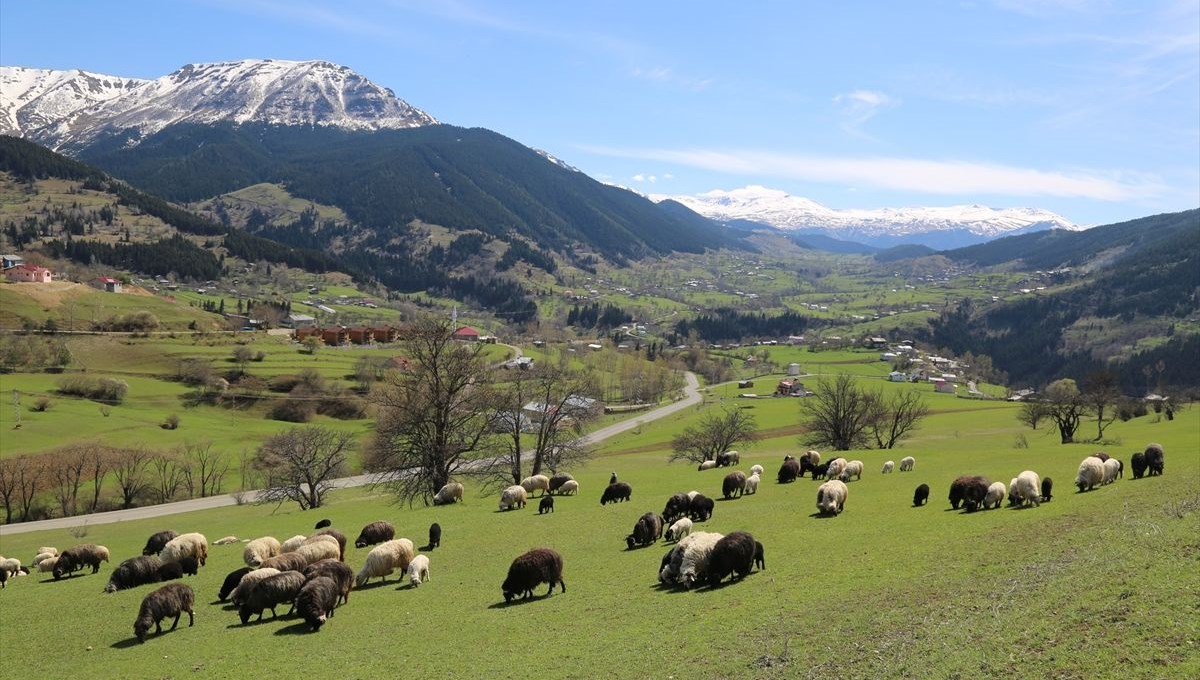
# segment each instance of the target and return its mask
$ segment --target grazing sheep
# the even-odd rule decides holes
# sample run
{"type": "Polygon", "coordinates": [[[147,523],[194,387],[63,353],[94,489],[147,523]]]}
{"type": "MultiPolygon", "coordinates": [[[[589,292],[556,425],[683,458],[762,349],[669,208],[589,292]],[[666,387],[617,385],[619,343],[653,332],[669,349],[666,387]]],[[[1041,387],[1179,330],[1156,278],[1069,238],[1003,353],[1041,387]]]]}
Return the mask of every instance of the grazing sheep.
{"type": "Polygon", "coordinates": [[[627,548],[631,550],[638,546],[645,546],[654,543],[661,537],[663,529],[663,519],[654,512],[647,512],[637,520],[632,533],[626,537],[627,548]]]}
{"type": "Polygon", "coordinates": [[[602,506],[610,503],[615,503],[623,501],[630,501],[632,490],[630,485],[624,482],[617,482],[608,486],[602,494],[601,503],[602,506]]]}
{"type": "Polygon", "coordinates": [[[305,582],[304,574],[293,571],[288,571],[271,576],[257,583],[248,593],[243,604],[239,608],[239,617],[243,625],[247,625],[251,617],[257,614],[260,622],[265,609],[271,609],[273,618],[277,616],[276,607],[280,604],[294,602],[305,582]]]}
{"type": "Polygon", "coordinates": [[[1013,495],[1018,499],[1016,504],[1024,507],[1029,505],[1038,506],[1040,502],[1039,490],[1043,482],[1035,471],[1026,470],[1020,473],[1013,481],[1010,487],[1010,499],[1013,495]]]}
{"type": "Polygon", "coordinates": [[[684,554],[688,546],[702,536],[709,536],[709,532],[698,532],[684,537],[664,556],[659,568],[658,579],[663,585],[672,585],[678,582],[679,572],[684,554]]]}
{"type": "Polygon", "coordinates": [[[461,501],[463,497],[463,484],[456,482],[449,482],[442,487],[433,498],[433,505],[441,505],[450,504],[461,501]]]}
{"type": "Polygon", "coordinates": [[[662,515],[664,521],[671,522],[687,514],[689,510],[691,502],[691,498],[686,494],[682,493],[676,493],[671,496],[666,503],[662,515]]]}
{"type": "Polygon", "coordinates": [[[915,458],[911,456],[907,456],[902,458],[899,465],[899,472],[913,471],[915,464],[915,458]]]}
{"type": "Polygon", "coordinates": [[[861,475],[865,464],[859,460],[855,460],[847,463],[837,477],[844,482],[849,482],[852,477],[861,481],[861,475]]]}
{"type": "Polygon", "coordinates": [[[813,481],[831,478],[835,475],[829,474],[830,463],[824,463],[810,467],[812,477],[813,481]]]}
{"type": "Polygon", "coordinates": [[[36,555],[31,564],[34,567],[38,567],[42,561],[48,559],[57,557],[57,553],[41,552],[36,555]]]}
{"type": "Polygon", "coordinates": [[[412,542],[405,538],[388,541],[373,548],[368,554],[363,566],[356,577],[355,587],[361,588],[367,584],[371,578],[377,577],[386,583],[386,577],[398,569],[402,574],[415,555],[415,551],[412,542]]]}
{"type": "Polygon", "coordinates": [[[982,502],[982,509],[996,509],[1000,507],[1006,495],[1006,486],[1001,482],[997,481],[989,485],[982,502]]]}
{"type": "Polygon", "coordinates": [[[845,483],[840,480],[833,479],[823,483],[818,489],[816,505],[821,515],[831,514],[836,515],[841,513],[844,509],[844,504],[848,494],[848,489],[845,483]]]}
{"type": "Polygon", "coordinates": [[[1090,455],[1099,459],[1102,463],[1109,460],[1110,456],[1106,453],[1101,451],[1090,455]]]}
{"type": "Polygon", "coordinates": [[[574,481],[574,477],[568,473],[555,473],[549,477],[549,489],[551,493],[562,493],[560,490],[565,483],[569,481],[574,481]]]}
{"type": "Polygon", "coordinates": [[[717,468],[717,462],[714,460],[705,460],[700,463],[698,467],[698,471],[703,471],[717,468]]]}
{"type": "Polygon", "coordinates": [[[59,553],[58,549],[54,547],[39,547],[36,552],[38,554],[48,553],[56,557],[59,553]]]}
{"type": "Polygon", "coordinates": [[[339,586],[334,580],[326,576],[318,576],[304,583],[296,598],[294,609],[316,633],[329,617],[332,617],[340,594],[339,586]]]}
{"type": "Polygon", "coordinates": [[[213,543],[213,545],[226,545],[240,542],[237,536],[229,535],[216,540],[213,543]]]}
{"type": "Polygon", "coordinates": [[[565,593],[565,583],[562,576],[563,568],[563,557],[551,548],[535,548],[515,558],[501,587],[506,603],[510,603],[515,598],[532,598],[534,588],[542,583],[549,583],[547,595],[551,594],[555,585],[560,585],[563,593],[565,593]]]}
{"type": "Polygon", "coordinates": [[[894,469],[895,465],[895,461],[887,460],[883,465],[882,469],[881,474],[885,474],[892,473],[894,469]]]}
{"type": "Polygon", "coordinates": [[[58,560],[58,556],[54,556],[52,557],[48,557],[37,564],[38,571],[42,573],[50,573],[54,571],[58,560]]]}
{"type": "Polygon", "coordinates": [[[341,559],[340,549],[336,541],[329,537],[329,540],[318,540],[302,546],[291,554],[302,556],[308,565],[323,559],[341,559]]]}
{"type": "Polygon", "coordinates": [[[547,494],[550,490],[548,477],[544,475],[538,474],[522,479],[520,484],[530,496],[536,490],[541,490],[541,495],[547,494]]]}
{"type": "Polygon", "coordinates": [[[1147,467],[1144,452],[1135,452],[1131,458],[1131,466],[1134,480],[1142,478],[1145,474],[1147,467]]]}
{"type": "Polygon", "coordinates": [[[247,566],[256,567],[265,559],[279,555],[281,546],[279,541],[273,537],[267,536],[252,540],[246,544],[243,553],[243,560],[247,566]]]}
{"type": "Polygon", "coordinates": [[[541,514],[554,511],[554,500],[552,496],[543,496],[539,502],[538,513],[541,514]]]}
{"type": "Polygon", "coordinates": [[[177,532],[170,530],[164,530],[153,534],[148,538],[141,555],[156,555],[161,552],[164,546],[179,535],[177,532]]]}
{"type": "Polygon", "coordinates": [[[425,555],[416,555],[409,564],[407,573],[411,586],[416,587],[430,578],[429,571],[429,558],[425,555]]]}
{"type": "Polygon", "coordinates": [[[1041,502],[1049,502],[1052,498],[1053,479],[1049,477],[1047,477],[1042,480],[1041,487],[1041,502]]]}
{"type": "Polygon", "coordinates": [[[278,569],[270,568],[258,568],[260,569],[250,571],[242,577],[238,584],[229,594],[229,598],[232,603],[240,607],[246,600],[249,594],[257,583],[265,579],[275,575],[281,573],[278,569]]]}
{"type": "Polygon", "coordinates": [[[968,488],[975,488],[978,492],[977,494],[980,501],[986,493],[986,489],[990,485],[990,481],[983,477],[967,475],[963,475],[954,480],[951,485],[948,499],[953,509],[958,510],[960,503],[965,501],[968,488]],[[978,491],[978,486],[982,486],[982,491],[978,491]]]}
{"type": "Polygon", "coordinates": [[[0,588],[5,588],[7,581],[10,577],[14,577],[23,574],[21,563],[17,558],[6,558],[0,557],[0,588]]]}
{"type": "Polygon", "coordinates": [[[791,483],[801,476],[801,464],[794,459],[790,459],[783,462],[778,472],[777,481],[780,484],[791,483]]]}
{"type": "Polygon", "coordinates": [[[828,478],[833,479],[839,477],[849,462],[846,458],[838,457],[829,462],[826,471],[828,478]]]}
{"type": "Polygon", "coordinates": [[[690,490],[686,495],[688,499],[689,505],[696,497],[701,495],[699,491],[695,490],[690,490]]]}
{"type": "Polygon", "coordinates": [[[183,612],[189,613],[189,627],[194,626],[194,606],[195,596],[191,587],[183,584],[168,584],[146,595],[141,604],[134,626],[134,633],[139,642],[144,642],[149,629],[153,624],[156,634],[162,634],[161,621],[174,615],[174,621],[171,630],[175,630],[183,612]]]}
{"type": "Polygon", "coordinates": [[[561,495],[572,495],[577,493],[579,489],[579,485],[577,481],[572,479],[565,482],[559,487],[558,492],[561,495]]]}
{"type": "Polygon", "coordinates": [[[1120,461],[1114,458],[1110,458],[1103,463],[1102,480],[1102,485],[1107,485],[1115,482],[1121,469],[1121,465],[1120,461]]]}
{"type": "Polygon", "coordinates": [[[722,488],[722,492],[724,499],[728,500],[742,495],[744,491],[746,482],[746,475],[740,471],[736,471],[726,475],[723,481],[722,488]]]}
{"type": "Polygon", "coordinates": [[[734,575],[740,580],[751,573],[754,565],[757,543],[751,534],[743,531],[736,531],[722,537],[714,546],[709,557],[707,572],[707,580],[710,587],[716,587],[728,576],[734,575]]]}
{"type": "Polygon", "coordinates": [[[740,464],[740,454],[736,451],[729,451],[718,455],[716,459],[717,467],[725,467],[740,464]]]}
{"type": "Polygon", "coordinates": [[[979,508],[983,503],[988,494],[991,484],[990,480],[985,477],[979,476],[968,477],[968,479],[963,490],[963,503],[967,512],[972,512],[979,508]]]}
{"type": "Polygon", "coordinates": [[[347,602],[354,579],[354,573],[351,567],[340,561],[328,559],[319,561],[307,567],[303,572],[306,580],[311,580],[319,576],[324,576],[330,578],[338,585],[340,598],[343,603],[347,602]]]}
{"type": "Polygon", "coordinates": [[[705,521],[711,518],[715,507],[715,503],[713,499],[699,494],[692,498],[689,507],[689,517],[694,521],[705,521]]]}
{"type": "Polygon", "coordinates": [[[752,475],[757,474],[761,476],[764,472],[763,465],[756,464],[750,467],[750,473],[752,475]]]}
{"type": "Polygon", "coordinates": [[[821,460],[821,454],[815,450],[808,450],[800,456],[800,461],[802,462],[807,460],[811,466],[815,466],[820,464],[821,460]]]}
{"type": "Polygon", "coordinates": [[[913,506],[918,507],[926,504],[929,496],[930,489],[928,484],[922,483],[915,490],[913,500],[913,506]]]}
{"type": "Polygon", "coordinates": [[[307,540],[307,536],[303,535],[296,535],[284,541],[281,545],[280,552],[281,554],[293,552],[301,546],[307,540]]]}
{"type": "Polygon", "coordinates": [[[1104,477],[1104,463],[1094,456],[1087,456],[1080,464],[1075,482],[1079,492],[1083,492],[1101,484],[1104,477]]]}
{"type": "Polygon", "coordinates": [[[159,554],[164,563],[176,561],[185,556],[195,557],[201,566],[205,565],[208,553],[208,542],[204,535],[199,533],[187,533],[176,537],[167,543],[159,554]]]}
{"type": "Polygon", "coordinates": [[[354,544],[356,548],[360,549],[370,545],[376,545],[391,540],[395,538],[395,526],[386,521],[380,520],[368,524],[362,528],[359,535],[354,544]]]}
{"type": "Polygon", "coordinates": [[[236,587],[237,588],[244,576],[252,571],[249,567],[243,567],[232,571],[226,576],[218,593],[218,602],[225,602],[236,587]]]}
{"type": "Polygon", "coordinates": [[[305,544],[309,543],[321,536],[326,536],[334,538],[338,544],[339,548],[339,560],[344,560],[345,549],[347,542],[347,537],[339,531],[331,527],[327,527],[319,530],[305,540],[305,544]]]}
{"type": "Polygon", "coordinates": [[[763,544],[759,541],[755,541],[755,547],[754,560],[755,566],[761,570],[765,570],[765,552],[763,544]]]}
{"type": "Polygon", "coordinates": [[[760,482],[760,477],[758,473],[754,473],[747,477],[742,494],[756,494],[758,486],[760,482]]]}
{"type": "Polygon", "coordinates": [[[160,564],[157,573],[157,580],[162,582],[179,579],[182,579],[184,574],[181,562],[170,562],[172,563],[160,564]]]}
{"type": "Polygon", "coordinates": [[[314,526],[314,530],[316,530],[332,526],[332,521],[327,518],[318,521],[314,526]]]}
{"type": "Polygon", "coordinates": [[[310,563],[306,556],[296,551],[285,553],[267,559],[260,563],[260,568],[274,568],[281,572],[292,571],[302,572],[310,563]]]}
{"type": "Polygon", "coordinates": [[[59,555],[53,568],[53,575],[55,580],[59,580],[64,574],[68,575],[87,566],[91,566],[93,574],[97,573],[101,562],[108,562],[110,558],[110,552],[106,547],[93,544],[81,544],[68,549],[59,555]]]}
{"type": "Polygon", "coordinates": [[[704,581],[706,576],[712,551],[723,536],[722,534],[701,532],[689,536],[693,541],[685,546],[679,563],[678,580],[690,589],[697,583],[704,581]]]}
{"type": "Polygon", "coordinates": [[[525,508],[527,497],[527,493],[524,488],[518,485],[508,486],[502,493],[499,503],[499,511],[505,511],[517,508],[525,508]]]}
{"type": "Polygon", "coordinates": [[[1020,505],[1022,500],[1017,489],[1017,478],[1013,477],[1010,481],[1008,488],[1008,498],[1010,506],[1016,506],[1020,505]]]}
{"type": "Polygon", "coordinates": [[[688,518],[684,517],[674,522],[665,532],[665,540],[677,542],[684,537],[690,534],[693,526],[692,520],[688,518]]]}
{"type": "Polygon", "coordinates": [[[1149,476],[1162,475],[1164,470],[1164,459],[1165,455],[1163,447],[1159,444],[1155,443],[1150,443],[1145,449],[1143,455],[1149,476]]]}
{"type": "MultiPolygon", "coordinates": [[[[163,565],[160,559],[155,555],[139,556],[124,560],[114,569],[103,592],[111,593],[121,590],[134,588],[143,585],[165,580],[160,572],[163,565]]],[[[180,568],[178,578],[182,576],[182,569],[180,568]]]]}
{"type": "Polygon", "coordinates": [[[430,525],[428,534],[429,538],[427,547],[430,550],[440,547],[440,543],[442,531],[440,524],[435,522],[430,525]]]}

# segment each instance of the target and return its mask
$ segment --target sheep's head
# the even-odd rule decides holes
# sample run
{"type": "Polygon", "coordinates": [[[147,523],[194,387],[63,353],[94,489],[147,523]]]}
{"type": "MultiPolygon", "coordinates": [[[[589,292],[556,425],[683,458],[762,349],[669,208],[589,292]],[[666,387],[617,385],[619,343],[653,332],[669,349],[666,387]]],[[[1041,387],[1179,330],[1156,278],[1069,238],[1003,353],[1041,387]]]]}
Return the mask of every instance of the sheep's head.
{"type": "Polygon", "coordinates": [[[139,617],[134,624],[134,633],[139,642],[144,643],[146,635],[153,623],[152,619],[149,617],[139,617]]]}
{"type": "Polygon", "coordinates": [[[635,535],[631,534],[626,537],[627,549],[631,550],[635,548],[636,542],[635,535]]]}
{"type": "Polygon", "coordinates": [[[512,591],[507,590],[503,590],[503,594],[506,604],[512,601],[516,595],[516,593],[512,591]]]}

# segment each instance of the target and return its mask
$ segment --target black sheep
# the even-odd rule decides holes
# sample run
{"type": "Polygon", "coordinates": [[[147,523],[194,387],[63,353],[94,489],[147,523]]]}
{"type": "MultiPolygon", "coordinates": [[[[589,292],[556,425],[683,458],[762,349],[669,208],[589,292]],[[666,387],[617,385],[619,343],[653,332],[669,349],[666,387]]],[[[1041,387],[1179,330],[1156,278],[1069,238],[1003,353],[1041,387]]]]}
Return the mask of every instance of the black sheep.
{"type": "Polygon", "coordinates": [[[92,544],[81,544],[63,551],[58,557],[52,573],[55,580],[59,580],[64,575],[69,575],[87,566],[92,566],[93,574],[98,573],[100,562],[109,560],[109,551],[105,547],[92,544]]]}
{"type": "Polygon", "coordinates": [[[825,479],[828,475],[829,463],[821,463],[823,464],[812,466],[811,472],[813,480],[825,479]]]}
{"type": "Polygon", "coordinates": [[[169,562],[161,565],[158,570],[158,581],[167,581],[181,579],[184,574],[183,566],[178,562],[169,562]]]}
{"type": "Polygon", "coordinates": [[[435,522],[430,525],[428,534],[429,534],[428,548],[431,550],[440,546],[442,530],[439,524],[435,522]]]}
{"type": "Polygon", "coordinates": [[[264,611],[269,608],[272,612],[273,618],[277,616],[276,607],[281,604],[294,602],[305,581],[305,576],[299,572],[289,571],[273,575],[261,581],[254,586],[239,609],[239,617],[243,625],[247,625],[251,617],[256,614],[261,622],[264,611]]]}
{"type": "Polygon", "coordinates": [[[963,503],[967,512],[972,512],[981,507],[986,496],[990,482],[988,478],[981,476],[967,476],[963,488],[963,503]]]}
{"type": "Polygon", "coordinates": [[[568,481],[573,480],[573,476],[567,473],[554,473],[549,479],[549,491],[552,493],[556,492],[560,487],[568,481]]]}
{"type": "Polygon", "coordinates": [[[178,533],[171,530],[165,530],[153,534],[149,537],[143,550],[141,555],[157,555],[169,541],[177,537],[178,533]]]}
{"type": "Polygon", "coordinates": [[[197,576],[199,565],[197,559],[191,556],[184,556],[177,561],[181,568],[183,574],[191,576],[197,576]]]}
{"type": "Polygon", "coordinates": [[[658,573],[661,573],[670,563],[674,552],[674,548],[670,549],[663,557],[661,561],[658,573]]]}
{"type": "Polygon", "coordinates": [[[560,585],[563,593],[565,593],[565,583],[562,578],[563,560],[559,553],[549,548],[536,548],[517,557],[511,564],[506,578],[501,586],[506,603],[510,602],[515,598],[528,598],[533,596],[533,589],[542,583],[549,583],[548,595],[552,592],[555,585],[560,585]]]}
{"type": "Polygon", "coordinates": [[[691,501],[689,508],[689,515],[692,520],[697,521],[704,521],[711,518],[715,505],[714,500],[701,494],[697,494],[691,501]]]}
{"type": "Polygon", "coordinates": [[[1164,450],[1160,444],[1152,443],[1145,448],[1144,457],[1149,476],[1162,475],[1164,470],[1164,450]]]}
{"type": "Polygon", "coordinates": [[[540,499],[538,513],[541,514],[554,511],[554,498],[548,495],[540,499]]]}
{"type": "Polygon", "coordinates": [[[329,577],[338,585],[340,599],[343,603],[347,602],[354,578],[354,573],[351,567],[340,561],[331,559],[325,559],[308,566],[303,573],[306,580],[311,580],[319,576],[329,577]]]}
{"type": "Polygon", "coordinates": [[[615,471],[614,470],[611,474],[609,481],[609,485],[617,484],[618,480],[617,475],[615,471]]]}
{"type": "Polygon", "coordinates": [[[332,523],[331,519],[325,518],[317,522],[314,527],[314,530],[330,527],[332,523]]]}
{"type": "Polygon", "coordinates": [[[964,498],[967,481],[972,478],[969,476],[961,476],[952,482],[949,492],[948,499],[953,509],[957,510],[964,498]]]}
{"type": "Polygon", "coordinates": [[[797,474],[797,478],[802,478],[806,472],[812,472],[816,466],[814,464],[809,456],[806,455],[799,460],[799,470],[797,474]]]}
{"type": "Polygon", "coordinates": [[[183,584],[169,584],[148,594],[142,601],[137,619],[134,624],[134,632],[139,642],[143,642],[152,624],[157,634],[161,634],[161,622],[164,618],[175,616],[171,631],[176,628],[183,612],[189,613],[189,627],[194,625],[194,593],[191,587],[183,584]]]}
{"type": "Polygon", "coordinates": [[[329,617],[333,617],[340,590],[338,584],[331,578],[327,576],[317,576],[303,584],[295,600],[295,610],[316,633],[329,617]]]}
{"type": "MultiPolygon", "coordinates": [[[[161,574],[162,562],[156,555],[132,557],[123,561],[114,569],[104,591],[110,593],[164,580],[161,574]]],[[[179,568],[180,574],[176,578],[182,577],[182,568],[179,568]]]]}
{"type": "Polygon", "coordinates": [[[645,546],[654,543],[662,536],[663,526],[663,519],[655,513],[649,512],[642,515],[636,523],[632,534],[626,537],[627,547],[631,550],[638,546],[645,546]]]}
{"type": "Polygon", "coordinates": [[[339,560],[344,561],[344,555],[347,542],[347,537],[339,531],[333,528],[324,528],[315,532],[312,536],[323,535],[333,536],[339,545],[339,560]]]}
{"type": "Polygon", "coordinates": [[[226,576],[220,589],[218,595],[218,601],[224,602],[239,584],[243,576],[253,570],[249,567],[242,567],[231,572],[226,576]]]}
{"type": "Polygon", "coordinates": [[[915,507],[925,505],[928,499],[930,489],[928,484],[921,483],[915,490],[913,500],[913,506],[915,507]]]}
{"type": "Polygon", "coordinates": [[[734,573],[739,580],[752,572],[757,544],[752,535],[743,531],[736,531],[722,537],[714,546],[710,555],[708,565],[708,582],[710,587],[716,587],[726,577],[734,573]]]}
{"type": "Polygon", "coordinates": [[[371,545],[380,544],[395,538],[395,528],[390,522],[382,521],[376,521],[364,526],[355,542],[355,547],[360,549],[371,545]]]}
{"type": "Polygon", "coordinates": [[[788,459],[783,462],[778,472],[777,478],[777,482],[781,484],[793,482],[801,476],[801,464],[794,459],[788,459]]]}
{"type": "Polygon", "coordinates": [[[1134,480],[1142,478],[1145,474],[1147,467],[1145,456],[1143,452],[1137,452],[1132,455],[1131,462],[1131,466],[1134,480]]]}
{"type": "Polygon", "coordinates": [[[691,501],[687,494],[683,493],[676,493],[669,498],[664,508],[662,515],[664,522],[673,522],[687,514],[691,501]]]}
{"type": "Polygon", "coordinates": [[[735,497],[740,497],[743,493],[747,476],[740,470],[727,474],[723,481],[722,488],[723,496],[725,500],[729,500],[735,497]]]}
{"type": "Polygon", "coordinates": [[[765,570],[765,554],[764,547],[761,542],[755,541],[755,552],[754,557],[755,565],[761,570],[765,570]]]}
{"type": "Polygon", "coordinates": [[[1111,457],[1107,453],[1103,452],[1098,452],[1090,455],[1091,457],[1095,457],[1101,460],[1101,462],[1105,462],[1111,457]]]}
{"type": "Polygon", "coordinates": [[[601,502],[602,507],[608,503],[614,503],[622,501],[630,501],[632,490],[629,484],[622,482],[617,482],[608,485],[602,495],[601,502]]]}
{"type": "Polygon", "coordinates": [[[1049,477],[1044,477],[1041,482],[1041,495],[1040,502],[1049,502],[1052,498],[1053,479],[1049,477]]]}
{"type": "Polygon", "coordinates": [[[302,555],[295,552],[289,552],[265,559],[260,563],[259,568],[273,568],[283,572],[289,571],[300,572],[304,570],[308,565],[307,559],[302,555]]]}

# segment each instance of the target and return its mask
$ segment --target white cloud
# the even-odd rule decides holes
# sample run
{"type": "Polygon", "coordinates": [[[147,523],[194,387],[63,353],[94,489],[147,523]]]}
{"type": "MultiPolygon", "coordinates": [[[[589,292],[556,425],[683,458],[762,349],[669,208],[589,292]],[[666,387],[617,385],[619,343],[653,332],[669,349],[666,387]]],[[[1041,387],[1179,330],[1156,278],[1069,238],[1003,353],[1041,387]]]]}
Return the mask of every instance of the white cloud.
{"type": "Polygon", "coordinates": [[[644,182],[645,180],[645,176],[641,174],[636,174],[638,175],[634,175],[631,179],[636,182],[644,182]]]}
{"type": "Polygon", "coordinates": [[[849,133],[858,136],[864,136],[859,128],[882,110],[896,106],[900,103],[895,99],[882,92],[861,89],[836,95],[832,101],[840,107],[843,118],[842,129],[849,133]]]}
{"type": "MultiPolygon", "coordinates": [[[[582,146],[583,151],[607,156],[656,161],[720,172],[761,177],[784,177],[816,182],[845,184],[940,195],[1055,196],[1110,201],[1121,201],[1161,196],[1168,190],[1157,178],[1134,173],[1085,170],[1044,170],[973,161],[884,157],[824,157],[751,150],[621,148],[582,146]]],[[[634,181],[645,181],[645,175],[637,175],[634,181]]]]}

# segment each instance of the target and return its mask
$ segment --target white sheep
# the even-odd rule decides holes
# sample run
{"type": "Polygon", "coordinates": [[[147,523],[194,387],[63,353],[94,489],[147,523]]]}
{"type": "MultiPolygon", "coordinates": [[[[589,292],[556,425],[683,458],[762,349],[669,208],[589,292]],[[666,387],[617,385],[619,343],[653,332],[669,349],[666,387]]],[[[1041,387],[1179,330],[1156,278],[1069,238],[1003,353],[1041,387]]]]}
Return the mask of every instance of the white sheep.
{"type": "Polygon", "coordinates": [[[821,514],[840,514],[844,509],[844,504],[848,496],[848,489],[845,483],[836,479],[832,479],[821,484],[818,490],[816,506],[821,514]]]}
{"type": "Polygon", "coordinates": [[[748,494],[756,494],[760,481],[760,475],[756,473],[749,476],[744,484],[743,495],[748,494]]]}
{"type": "Polygon", "coordinates": [[[164,564],[178,561],[184,557],[194,557],[201,566],[205,565],[208,554],[208,541],[203,534],[193,532],[180,535],[168,542],[158,554],[164,564]]]}
{"type": "Polygon", "coordinates": [[[1006,488],[1003,482],[996,481],[989,486],[982,504],[983,509],[995,508],[999,508],[1006,495],[1006,488]]]}
{"type": "Polygon", "coordinates": [[[280,550],[280,554],[284,553],[293,552],[306,542],[307,538],[307,535],[296,535],[289,538],[281,544],[280,550]]]}
{"type": "Polygon", "coordinates": [[[665,533],[664,539],[668,541],[678,541],[691,533],[693,526],[692,519],[685,517],[674,522],[665,533]]]}
{"type": "Polygon", "coordinates": [[[740,453],[735,450],[731,451],[728,451],[720,455],[718,458],[724,461],[726,466],[730,466],[740,464],[740,453]]]}
{"type": "Polygon", "coordinates": [[[411,540],[404,538],[387,541],[376,546],[369,552],[363,566],[355,579],[355,587],[360,588],[367,584],[371,578],[380,578],[385,582],[387,575],[398,569],[402,572],[406,570],[413,559],[415,551],[411,540]]]}
{"type": "Polygon", "coordinates": [[[761,476],[764,471],[764,467],[758,464],[751,466],[750,471],[751,475],[757,474],[761,476]]]}
{"type": "Polygon", "coordinates": [[[220,538],[213,542],[214,545],[224,545],[231,544],[239,542],[239,540],[236,536],[231,535],[220,538]]]}
{"type": "Polygon", "coordinates": [[[499,510],[504,511],[516,508],[523,508],[527,500],[527,492],[522,486],[516,485],[507,487],[502,493],[499,503],[499,510]]]}
{"type": "Polygon", "coordinates": [[[1101,485],[1104,477],[1104,465],[1101,460],[1092,456],[1088,456],[1083,460],[1079,466],[1075,483],[1080,492],[1091,489],[1096,486],[1101,485]]]}
{"type": "Polygon", "coordinates": [[[915,464],[915,458],[911,456],[907,456],[902,458],[899,465],[899,471],[903,472],[908,471],[913,471],[915,464]]]}
{"type": "Polygon", "coordinates": [[[279,541],[270,535],[252,540],[246,544],[243,553],[243,559],[246,565],[253,568],[257,568],[262,561],[269,558],[280,554],[281,545],[279,541]]]}
{"type": "Polygon", "coordinates": [[[1016,506],[1021,505],[1023,500],[1018,491],[1018,478],[1014,477],[1010,481],[1008,488],[1009,493],[1008,494],[1009,501],[1011,506],[1016,506]]]}
{"type": "Polygon", "coordinates": [[[293,552],[301,556],[306,560],[307,564],[312,564],[323,559],[328,559],[339,560],[340,556],[340,547],[336,539],[329,537],[332,540],[324,540],[318,539],[302,546],[293,552]]]}
{"type": "Polygon", "coordinates": [[[254,570],[244,575],[237,586],[231,592],[229,598],[232,603],[239,606],[245,602],[251,591],[256,584],[274,575],[281,573],[278,569],[268,567],[254,570]]]}
{"type": "Polygon", "coordinates": [[[845,468],[849,461],[842,457],[838,457],[829,462],[827,470],[827,478],[832,479],[838,477],[845,468]]]}
{"type": "Polygon", "coordinates": [[[1103,467],[1102,484],[1106,485],[1115,482],[1121,469],[1121,462],[1115,458],[1110,458],[1103,462],[1103,467]]]}
{"type": "Polygon", "coordinates": [[[54,547],[39,547],[36,552],[38,554],[43,554],[48,553],[56,557],[59,553],[58,549],[54,547]]]}
{"type": "Polygon", "coordinates": [[[815,466],[820,464],[821,459],[821,455],[818,451],[814,450],[809,450],[801,455],[800,459],[808,458],[811,465],[815,466]]]}
{"type": "Polygon", "coordinates": [[[881,474],[885,474],[892,473],[895,466],[895,462],[891,460],[887,460],[883,465],[881,474]]]}
{"type": "Polygon", "coordinates": [[[845,464],[838,476],[844,481],[849,481],[851,477],[860,480],[864,467],[864,463],[860,460],[854,460],[845,464]]]}
{"type": "Polygon", "coordinates": [[[433,505],[441,505],[454,503],[462,500],[464,488],[462,484],[457,482],[449,482],[442,487],[433,498],[433,505]]]}
{"type": "Polygon", "coordinates": [[[528,494],[532,494],[536,490],[541,490],[543,496],[549,492],[549,477],[539,474],[522,479],[520,485],[528,494]]]}
{"type": "Polygon", "coordinates": [[[704,460],[698,467],[698,471],[703,471],[713,469],[717,467],[717,464],[715,460],[704,460]]]}
{"type": "Polygon", "coordinates": [[[1016,496],[1019,500],[1019,505],[1026,506],[1030,504],[1035,506],[1039,506],[1041,480],[1038,474],[1033,471],[1027,470],[1020,473],[1013,481],[1010,487],[1010,492],[1016,496]]]}
{"type": "Polygon", "coordinates": [[[33,567],[37,567],[43,561],[47,559],[56,558],[57,556],[56,554],[45,552],[39,552],[31,563],[33,567]]]}
{"type": "Polygon", "coordinates": [[[409,564],[407,573],[410,583],[414,587],[418,586],[422,583],[429,580],[429,558],[425,555],[421,554],[415,556],[409,564]]]}
{"type": "Polygon", "coordinates": [[[4,570],[9,572],[9,574],[13,574],[19,572],[21,567],[21,561],[16,558],[8,558],[0,557],[0,570],[4,570]]]}
{"type": "Polygon", "coordinates": [[[51,556],[37,563],[38,571],[44,573],[52,573],[57,562],[59,556],[51,556]]]}
{"type": "Polygon", "coordinates": [[[678,581],[682,582],[689,589],[698,582],[702,582],[707,576],[708,561],[713,548],[724,535],[714,532],[701,532],[690,535],[695,539],[685,547],[678,573],[678,581]]]}
{"type": "Polygon", "coordinates": [[[557,492],[561,495],[569,495],[576,494],[579,489],[579,484],[575,479],[565,481],[559,488],[557,492]]]}

